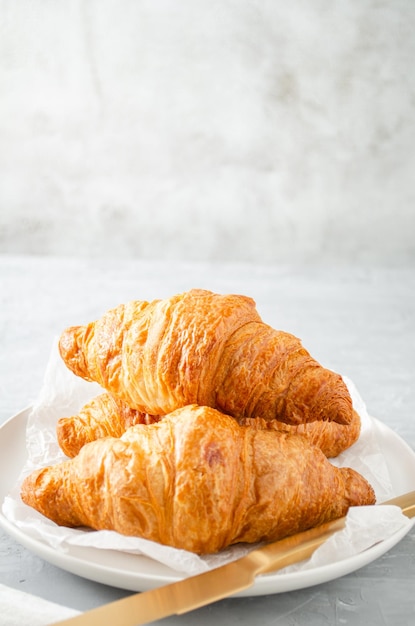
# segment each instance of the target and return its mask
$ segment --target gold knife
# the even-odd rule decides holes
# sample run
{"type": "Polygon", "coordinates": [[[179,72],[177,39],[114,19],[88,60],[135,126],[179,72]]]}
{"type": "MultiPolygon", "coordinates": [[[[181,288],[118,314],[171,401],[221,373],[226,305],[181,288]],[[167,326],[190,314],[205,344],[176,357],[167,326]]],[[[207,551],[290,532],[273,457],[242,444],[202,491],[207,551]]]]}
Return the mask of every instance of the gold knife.
{"type": "MultiPolygon", "coordinates": [[[[346,516],[322,525],[255,549],[243,557],[212,570],[161,587],[138,593],[91,610],[80,615],[56,623],[55,626],[132,626],[138,626],[175,614],[181,614],[214,602],[246,589],[252,585],[257,575],[272,572],[310,557],[314,551],[336,532],[344,528],[346,521],[346,516]]],[[[399,506],[408,518],[415,517],[415,490],[382,503],[399,506]]]]}

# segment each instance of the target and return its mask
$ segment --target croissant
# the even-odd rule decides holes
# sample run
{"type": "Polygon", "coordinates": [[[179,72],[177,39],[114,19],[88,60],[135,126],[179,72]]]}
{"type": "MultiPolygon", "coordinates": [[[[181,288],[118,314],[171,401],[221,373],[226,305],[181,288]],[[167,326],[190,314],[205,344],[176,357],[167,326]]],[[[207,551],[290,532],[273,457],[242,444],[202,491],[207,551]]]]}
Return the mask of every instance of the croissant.
{"type": "Polygon", "coordinates": [[[216,552],[235,543],[275,540],[344,515],[350,506],[375,503],[374,490],[363,477],[352,469],[339,469],[332,465],[320,450],[306,441],[303,437],[242,427],[234,419],[211,408],[192,405],[180,409],[150,425],[137,425],[130,428],[119,438],[104,438],[85,445],[77,456],[54,466],[36,470],[24,480],[21,490],[22,500],[59,525],[114,530],[129,536],[137,536],[178,548],[202,554],[216,552]]]}
{"type": "Polygon", "coordinates": [[[132,408],[153,415],[164,415],[189,403],[210,406],[235,417],[260,417],[266,420],[277,419],[285,423],[298,424],[322,419],[348,425],[352,420],[352,402],[346,386],[340,375],[324,368],[305,350],[299,339],[288,333],[274,329],[262,321],[251,298],[238,295],[219,295],[208,291],[195,289],[164,300],[136,301],[120,305],[104,314],[102,318],[86,325],[68,328],[62,333],[59,343],[60,354],[70,370],[87,380],[96,381],[106,390],[132,408]]]}
{"type": "Polygon", "coordinates": [[[294,425],[284,423],[277,420],[267,421],[260,418],[242,418],[237,421],[240,425],[255,429],[281,432],[289,434],[294,434],[305,437],[311,444],[319,448],[327,458],[334,458],[352,446],[358,440],[361,430],[361,420],[359,414],[353,410],[351,423],[347,425],[341,424],[334,422],[316,421],[304,424],[294,425]]]}
{"type": "MultiPolygon", "coordinates": [[[[161,416],[151,416],[129,407],[109,394],[104,392],[85,405],[77,415],[60,418],[57,423],[57,439],[60,447],[67,456],[74,457],[86,443],[108,436],[119,437],[131,426],[139,423],[148,424],[161,420],[161,416]]],[[[277,420],[267,421],[261,418],[238,418],[238,424],[259,430],[280,431],[304,436],[313,444],[320,448],[327,457],[335,457],[352,445],[359,437],[361,425],[360,418],[357,412],[353,411],[352,422],[348,425],[339,424],[335,422],[328,422],[316,421],[305,424],[293,425],[286,424],[277,420]]]]}
{"type": "Polygon", "coordinates": [[[159,420],[160,416],[153,416],[131,408],[107,393],[102,393],[83,406],[77,415],[60,418],[57,423],[56,430],[58,444],[63,452],[70,457],[74,457],[86,443],[105,437],[119,437],[130,427],[137,424],[150,424],[159,420]]]}

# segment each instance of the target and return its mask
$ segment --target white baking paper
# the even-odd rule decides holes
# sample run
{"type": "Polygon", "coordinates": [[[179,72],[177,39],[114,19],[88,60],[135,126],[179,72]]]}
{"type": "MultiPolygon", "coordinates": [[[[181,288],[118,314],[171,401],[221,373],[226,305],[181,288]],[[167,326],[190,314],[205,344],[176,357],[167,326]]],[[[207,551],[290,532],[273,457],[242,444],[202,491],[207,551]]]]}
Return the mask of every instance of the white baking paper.
{"type": "MultiPolygon", "coordinates": [[[[115,550],[144,555],[187,575],[194,575],[238,558],[249,551],[254,546],[240,545],[231,547],[218,554],[201,557],[189,552],[178,550],[139,538],[124,536],[112,531],[92,531],[59,527],[23,503],[19,495],[21,482],[26,475],[38,467],[56,464],[66,458],[60,450],[56,440],[55,429],[59,417],[74,415],[86,402],[103,391],[98,385],[84,381],[71,373],[60,359],[55,341],[46,371],[42,388],[29,417],[27,431],[27,442],[28,458],[18,482],[3,504],[3,513],[7,519],[17,525],[26,535],[47,543],[55,549],[65,552],[73,545],[115,550]]],[[[294,571],[334,563],[341,559],[357,554],[406,527],[410,527],[412,522],[405,517],[397,507],[383,506],[379,507],[357,507],[350,509],[345,529],[339,532],[316,551],[311,559],[281,571],[294,571]]],[[[354,406],[362,419],[362,430],[358,441],[348,450],[332,461],[335,465],[352,467],[359,472],[373,485],[379,503],[393,496],[391,482],[386,464],[377,442],[375,422],[368,414],[364,403],[352,382],[345,379],[352,397],[354,406]]]]}

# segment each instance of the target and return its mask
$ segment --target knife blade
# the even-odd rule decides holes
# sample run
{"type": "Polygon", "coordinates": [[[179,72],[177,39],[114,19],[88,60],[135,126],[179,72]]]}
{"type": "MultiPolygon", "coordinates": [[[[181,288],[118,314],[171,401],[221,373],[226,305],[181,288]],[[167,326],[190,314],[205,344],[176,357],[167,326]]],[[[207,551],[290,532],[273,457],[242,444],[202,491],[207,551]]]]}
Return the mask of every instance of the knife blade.
{"type": "MultiPolygon", "coordinates": [[[[122,599],[88,611],[78,616],[57,622],[53,626],[114,626],[139,626],[171,615],[184,613],[228,597],[252,586],[257,575],[272,572],[310,557],[317,548],[336,532],[345,527],[346,516],[322,525],[255,549],[246,555],[234,561],[204,573],[189,577],[167,585],[132,595],[122,599]]],[[[408,518],[415,517],[415,490],[387,501],[382,504],[399,506],[408,518]]]]}

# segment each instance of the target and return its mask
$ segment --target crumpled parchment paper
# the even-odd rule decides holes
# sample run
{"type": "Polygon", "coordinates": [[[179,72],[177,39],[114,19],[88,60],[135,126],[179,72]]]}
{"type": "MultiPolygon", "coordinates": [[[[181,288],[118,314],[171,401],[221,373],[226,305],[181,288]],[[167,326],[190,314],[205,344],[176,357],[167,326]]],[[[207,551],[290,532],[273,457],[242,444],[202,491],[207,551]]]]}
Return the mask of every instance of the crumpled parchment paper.
{"type": "MultiPolygon", "coordinates": [[[[168,547],[144,539],[123,536],[113,531],[92,531],[59,527],[23,503],[19,496],[21,482],[26,475],[38,467],[55,464],[66,458],[60,450],[56,440],[55,425],[60,417],[74,415],[90,399],[103,391],[96,383],[89,383],[75,376],[65,366],[59,356],[56,340],[53,346],[38,399],[32,409],[27,426],[27,460],[16,485],[4,501],[2,509],[6,518],[18,526],[28,536],[45,542],[57,550],[67,551],[70,545],[108,549],[146,555],[178,572],[188,575],[194,575],[238,558],[254,547],[240,544],[215,555],[202,556],[168,547]]],[[[311,559],[284,569],[281,573],[326,565],[357,554],[404,528],[409,529],[413,522],[404,516],[398,507],[392,506],[370,507],[353,507],[348,513],[346,527],[331,538],[312,555],[311,559]]],[[[344,378],[352,397],[354,407],[362,418],[362,428],[360,438],[351,448],[332,461],[335,465],[351,467],[358,471],[373,485],[379,503],[394,496],[387,466],[377,441],[375,421],[369,415],[363,401],[352,382],[344,378]]]]}

